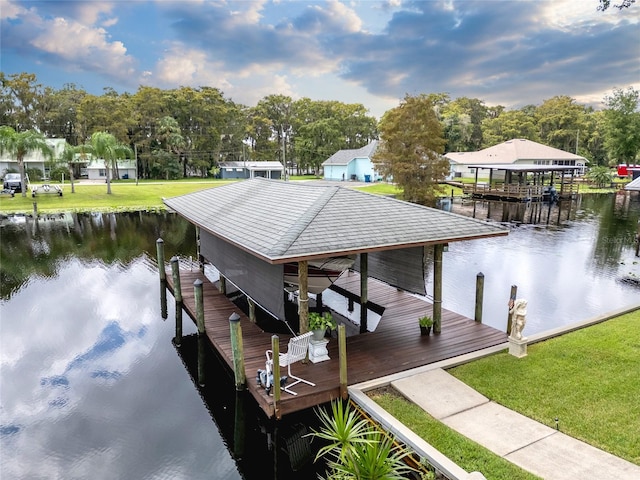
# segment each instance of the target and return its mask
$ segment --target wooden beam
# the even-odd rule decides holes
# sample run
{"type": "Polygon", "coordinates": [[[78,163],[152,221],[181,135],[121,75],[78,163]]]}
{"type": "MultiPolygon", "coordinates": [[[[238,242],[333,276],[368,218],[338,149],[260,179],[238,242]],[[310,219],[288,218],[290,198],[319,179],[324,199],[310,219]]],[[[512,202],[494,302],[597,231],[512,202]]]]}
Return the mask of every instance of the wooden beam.
{"type": "Polygon", "coordinates": [[[360,315],[360,333],[366,333],[368,329],[368,321],[367,317],[368,305],[368,253],[360,253],[360,292],[361,290],[360,301],[361,306],[360,315]]]}
{"type": "Polygon", "coordinates": [[[298,264],[299,297],[298,313],[299,315],[299,333],[302,334],[309,331],[309,326],[308,315],[309,311],[308,298],[308,261],[299,261],[298,264]]]}

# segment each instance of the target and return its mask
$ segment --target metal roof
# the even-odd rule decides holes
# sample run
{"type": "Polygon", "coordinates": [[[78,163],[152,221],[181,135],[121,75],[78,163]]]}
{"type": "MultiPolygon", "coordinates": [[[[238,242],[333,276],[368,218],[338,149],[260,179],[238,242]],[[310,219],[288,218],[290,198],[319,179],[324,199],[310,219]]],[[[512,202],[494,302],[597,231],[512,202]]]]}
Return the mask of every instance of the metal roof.
{"type": "Polygon", "coordinates": [[[519,161],[548,160],[564,160],[587,161],[584,157],[532,141],[525,139],[513,139],[481,150],[472,152],[450,152],[443,155],[448,159],[460,164],[466,165],[471,164],[512,164],[519,161]]]}
{"type": "Polygon", "coordinates": [[[278,161],[227,161],[219,164],[219,168],[245,168],[248,170],[262,170],[283,171],[284,169],[283,165],[278,161]]]}
{"type": "Polygon", "coordinates": [[[640,176],[629,183],[625,186],[625,190],[634,191],[640,191],[640,176]]]}
{"type": "Polygon", "coordinates": [[[334,185],[288,182],[256,178],[163,200],[165,204],[192,223],[270,263],[284,263],[288,261],[393,249],[505,235],[509,230],[495,224],[415,204],[334,185]]]}

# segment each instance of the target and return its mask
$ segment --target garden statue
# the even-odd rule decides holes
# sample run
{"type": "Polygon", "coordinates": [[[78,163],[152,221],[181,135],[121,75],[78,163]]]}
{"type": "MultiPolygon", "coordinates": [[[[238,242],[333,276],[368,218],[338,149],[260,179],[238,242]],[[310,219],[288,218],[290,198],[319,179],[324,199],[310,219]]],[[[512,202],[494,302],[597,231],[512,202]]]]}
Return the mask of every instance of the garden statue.
{"type": "Polygon", "coordinates": [[[521,336],[526,323],[527,305],[527,301],[523,299],[518,299],[516,300],[510,300],[509,305],[509,314],[511,315],[512,321],[510,337],[518,341],[526,340],[526,337],[521,336]]]}

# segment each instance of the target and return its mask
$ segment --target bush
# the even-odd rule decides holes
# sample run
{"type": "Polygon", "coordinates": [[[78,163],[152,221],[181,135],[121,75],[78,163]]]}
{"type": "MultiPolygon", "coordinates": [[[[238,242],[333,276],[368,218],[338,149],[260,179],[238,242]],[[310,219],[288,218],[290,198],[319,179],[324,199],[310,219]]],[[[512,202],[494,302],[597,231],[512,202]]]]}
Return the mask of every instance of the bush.
{"type": "Polygon", "coordinates": [[[61,166],[57,166],[57,167],[51,169],[50,173],[50,177],[51,181],[59,182],[63,182],[63,178],[67,180],[69,180],[69,170],[65,167],[61,166]]]}
{"type": "Polygon", "coordinates": [[[35,168],[27,168],[26,167],[25,172],[28,177],[30,182],[39,182],[43,179],[43,174],[42,170],[35,168]]]}

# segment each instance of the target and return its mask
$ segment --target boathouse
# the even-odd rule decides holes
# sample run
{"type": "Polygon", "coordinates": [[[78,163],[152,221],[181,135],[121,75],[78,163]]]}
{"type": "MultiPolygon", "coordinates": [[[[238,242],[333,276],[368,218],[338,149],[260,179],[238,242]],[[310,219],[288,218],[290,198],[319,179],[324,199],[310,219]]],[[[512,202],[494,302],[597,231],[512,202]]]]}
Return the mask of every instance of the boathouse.
{"type": "MultiPolygon", "coordinates": [[[[347,338],[349,383],[356,383],[504,342],[506,334],[442,309],[442,262],[444,249],[449,243],[507,235],[508,230],[496,224],[323,182],[296,183],[263,179],[252,179],[163,200],[167,206],[196,226],[201,262],[210,262],[220,273],[221,281],[230,282],[246,295],[250,302],[279,319],[285,319],[285,264],[297,264],[300,278],[298,304],[300,334],[306,331],[309,306],[306,275],[310,261],[355,255],[358,261],[336,283],[336,288],[346,295],[352,295],[360,306],[360,334],[347,338]],[[405,292],[425,293],[425,249],[431,249],[433,257],[434,292],[432,304],[405,292]],[[417,319],[427,312],[433,315],[435,333],[430,344],[419,338],[417,319]],[[368,303],[379,305],[383,312],[375,332],[367,328],[368,303]]],[[[278,407],[265,391],[249,381],[248,388],[268,416],[278,416],[330,401],[341,393],[337,360],[337,342],[333,341],[328,348],[331,361],[297,366],[303,377],[312,379],[316,386],[301,385],[296,397],[284,393],[278,407]]],[[[206,281],[205,295],[217,300],[205,310],[207,334],[212,344],[233,368],[228,338],[228,322],[222,325],[236,309],[206,281]]],[[[249,378],[255,378],[256,369],[264,368],[265,352],[270,346],[270,332],[264,332],[242,312],[237,312],[242,320],[243,336],[250,336],[244,364],[249,378]]],[[[187,306],[189,293],[185,293],[185,310],[195,319],[195,308],[187,306]]],[[[281,351],[286,351],[285,335],[281,341],[281,351]]]]}

